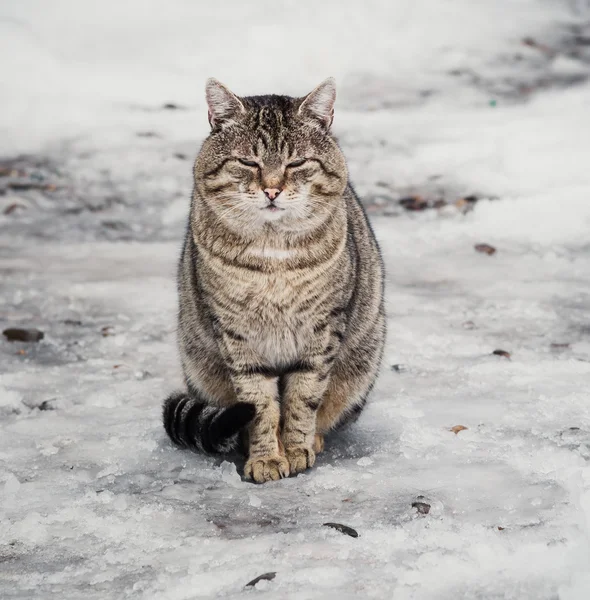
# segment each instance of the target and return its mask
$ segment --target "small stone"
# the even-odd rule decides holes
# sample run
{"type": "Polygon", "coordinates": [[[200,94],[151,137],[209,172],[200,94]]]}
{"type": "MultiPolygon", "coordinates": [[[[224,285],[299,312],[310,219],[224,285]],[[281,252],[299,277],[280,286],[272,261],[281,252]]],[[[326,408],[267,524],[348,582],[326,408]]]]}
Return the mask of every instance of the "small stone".
{"type": "Polygon", "coordinates": [[[458,209],[465,213],[469,212],[469,211],[473,210],[475,204],[478,200],[478,197],[474,195],[470,195],[468,196],[462,197],[458,199],[454,202],[454,206],[458,209]]]}
{"type": "Polygon", "coordinates": [[[477,252],[484,253],[488,255],[492,255],[496,252],[496,248],[488,244],[483,243],[481,244],[476,244],[474,247],[477,252]]]}
{"type": "Polygon", "coordinates": [[[56,401],[55,397],[54,399],[45,400],[38,405],[38,409],[42,411],[55,410],[55,408],[51,403],[56,401]]]}
{"type": "Polygon", "coordinates": [[[358,538],[359,536],[358,532],[352,528],[343,524],[335,523],[328,522],[323,524],[323,526],[329,527],[334,529],[342,533],[354,538],[358,538]]]}
{"type": "Polygon", "coordinates": [[[391,369],[396,372],[404,372],[408,370],[408,369],[405,365],[401,364],[395,364],[391,366],[391,369]]]}
{"type": "Polygon", "coordinates": [[[417,500],[411,504],[412,508],[415,508],[419,514],[423,514],[425,515],[429,513],[431,508],[431,505],[423,501],[425,497],[421,496],[418,496],[417,500]]]}
{"type": "Polygon", "coordinates": [[[402,198],[397,202],[407,210],[412,211],[420,211],[424,210],[428,207],[428,203],[425,199],[420,196],[410,196],[402,198]]]}
{"type": "Polygon", "coordinates": [[[501,356],[505,358],[510,359],[511,358],[511,354],[508,352],[504,350],[500,349],[495,349],[492,354],[497,356],[501,356]]]}
{"type": "Polygon", "coordinates": [[[467,430],[468,428],[462,425],[457,425],[453,427],[448,430],[456,434],[464,430],[467,430]]]}
{"type": "Polygon", "coordinates": [[[245,585],[245,587],[254,587],[255,585],[261,581],[272,581],[276,576],[276,572],[269,572],[261,575],[252,580],[245,585]]]}
{"type": "Polygon", "coordinates": [[[8,341],[33,342],[38,342],[44,338],[44,332],[34,328],[27,329],[21,328],[8,328],[3,331],[3,335],[7,338],[8,341]]]}

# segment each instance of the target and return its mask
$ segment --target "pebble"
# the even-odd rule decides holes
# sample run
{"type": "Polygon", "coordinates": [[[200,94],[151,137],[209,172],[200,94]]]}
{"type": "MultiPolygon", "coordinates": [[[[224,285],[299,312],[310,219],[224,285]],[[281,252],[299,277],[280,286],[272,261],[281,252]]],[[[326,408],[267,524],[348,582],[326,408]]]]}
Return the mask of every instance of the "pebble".
{"type": "Polygon", "coordinates": [[[3,331],[3,335],[10,341],[33,342],[38,342],[44,338],[44,332],[34,328],[27,329],[23,328],[8,328],[3,331]]]}
{"type": "Polygon", "coordinates": [[[329,527],[334,529],[342,533],[354,538],[358,538],[359,536],[358,532],[352,528],[343,524],[335,523],[328,522],[323,524],[323,526],[329,527]]]}
{"type": "Polygon", "coordinates": [[[432,506],[426,502],[424,496],[418,496],[416,501],[411,504],[412,508],[415,508],[419,514],[423,514],[425,515],[429,513],[432,506]]]}
{"type": "Polygon", "coordinates": [[[483,243],[481,244],[476,244],[474,247],[477,252],[484,253],[488,255],[492,255],[496,253],[496,248],[488,244],[483,243]]]}
{"type": "Polygon", "coordinates": [[[456,425],[449,429],[449,430],[457,435],[460,432],[469,429],[465,426],[461,425],[456,425]]]}
{"type": "Polygon", "coordinates": [[[420,211],[424,210],[428,207],[428,203],[425,199],[420,196],[411,196],[402,198],[398,201],[401,206],[410,211],[420,211]]]}

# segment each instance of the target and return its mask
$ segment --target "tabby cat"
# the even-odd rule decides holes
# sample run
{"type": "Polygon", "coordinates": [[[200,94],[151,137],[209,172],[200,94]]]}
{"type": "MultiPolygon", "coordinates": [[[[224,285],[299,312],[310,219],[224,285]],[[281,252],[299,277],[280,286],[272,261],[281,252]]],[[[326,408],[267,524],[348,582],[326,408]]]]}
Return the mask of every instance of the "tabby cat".
{"type": "Polygon", "coordinates": [[[194,191],[178,275],[179,306],[178,341],[187,390],[173,394],[164,402],[163,419],[167,433],[175,444],[203,452],[229,452],[244,444],[248,456],[244,476],[257,482],[281,479],[311,467],[324,444],[323,435],[359,417],[378,372],[384,342],[383,267],[379,249],[366,216],[348,180],[345,158],[330,132],[336,92],[334,79],[328,79],[302,99],[276,95],[240,97],[212,78],[205,85],[211,130],[194,164],[194,191]]]}

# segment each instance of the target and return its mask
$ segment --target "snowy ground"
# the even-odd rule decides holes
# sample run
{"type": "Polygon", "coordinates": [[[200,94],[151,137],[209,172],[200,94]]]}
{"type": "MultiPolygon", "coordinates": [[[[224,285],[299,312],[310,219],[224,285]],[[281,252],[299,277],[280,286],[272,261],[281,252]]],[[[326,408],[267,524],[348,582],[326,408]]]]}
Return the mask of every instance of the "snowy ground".
{"type": "Polygon", "coordinates": [[[57,599],[330,598],[585,600],[590,597],[590,181],[590,5],[586,1],[514,0],[398,0],[390,2],[183,2],[11,0],[0,5],[0,156],[0,327],[39,327],[46,335],[38,344],[0,341],[0,597],[57,599]],[[175,350],[175,266],[190,194],[190,164],[207,127],[202,88],[212,74],[241,94],[272,92],[303,94],[328,75],[336,75],[340,88],[335,127],[358,189],[370,209],[387,264],[388,346],[374,399],[356,426],[331,440],[312,472],[259,487],[242,481],[233,463],[176,450],[166,439],[160,423],[160,400],[181,382],[175,350]],[[414,194],[442,207],[413,212],[402,209],[397,200],[414,194]],[[328,521],[355,528],[358,539],[321,525],[328,521]],[[268,571],[277,577],[244,590],[245,583],[268,571]],[[474,251],[481,242],[497,248],[493,256],[474,251]],[[411,505],[418,501],[431,506],[427,515],[411,505]],[[477,196],[477,203],[454,203],[466,196],[477,196]]]}

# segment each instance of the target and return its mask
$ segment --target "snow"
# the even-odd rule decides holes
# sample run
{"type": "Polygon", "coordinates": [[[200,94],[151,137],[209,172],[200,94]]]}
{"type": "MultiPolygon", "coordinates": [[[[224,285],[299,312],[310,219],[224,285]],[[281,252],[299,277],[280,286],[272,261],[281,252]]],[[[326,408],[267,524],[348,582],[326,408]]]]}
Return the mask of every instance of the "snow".
{"type": "Polygon", "coordinates": [[[355,3],[126,1],[91,4],[69,1],[19,0],[0,9],[1,102],[0,155],[9,160],[23,151],[34,156],[20,159],[59,187],[53,194],[12,189],[0,198],[0,327],[39,327],[46,335],[38,344],[0,342],[0,598],[130,598],[176,600],[198,598],[381,598],[408,599],[491,598],[585,600],[590,596],[590,272],[589,67],[588,47],[571,47],[575,36],[588,37],[588,2],[431,0],[355,3]],[[225,457],[203,457],[173,448],[159,423],[161,400],[182,383],[175,346],[175,271],[191,186],[190,162],[207,130],[203,85],[213,75],[239,94],[277,92],[303,95],[331,74],[338,80],[335,130],[348,159],[352,179],[368,207],[387,262],[388,339],[382,372],[371,402],[355,427],[329,439],[313,470],[291,479],[256,486],[241,479],[241,464],[225,457]],[[444,208],[413,213],[401,210],[396,200],[411,193],[449,201],[444,208]],[[467,194],[481,198],[467,214],[451,203],[467,194]],[[358,539],[322,525],[337,522],[356,529],[358,539]],[[245,583],[269,571],[277,576],[245,590],[245,583]],[[492,256],[474,251],[481,242],[497,248],[492,256]],[[417,501],[431,506],[426,515],[411,505],[417,501]]]}

